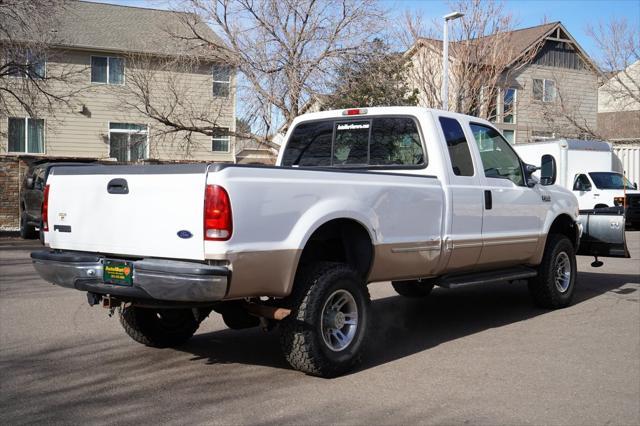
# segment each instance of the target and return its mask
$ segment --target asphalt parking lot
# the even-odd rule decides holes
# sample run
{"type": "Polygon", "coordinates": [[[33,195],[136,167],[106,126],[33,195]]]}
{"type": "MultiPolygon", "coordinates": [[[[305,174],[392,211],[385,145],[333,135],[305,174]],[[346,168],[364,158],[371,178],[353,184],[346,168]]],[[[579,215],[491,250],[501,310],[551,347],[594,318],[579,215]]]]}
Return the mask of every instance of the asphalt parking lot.
{"type": "Polygon", "coordinates": [[[627,237],[633,260],[605,259],[605,266],[596,270],[588,265],[593,259],[580,257],[578,284],[574,306],[556,312],[537,309],[530,303],[525,284],[499,284],[454,290],[436,289],[430,298],[416,302],[395,295],[388,282],[371,285],[377,328],[366,362],[353,374],[330,380],[308,377],[289,368],[280,354],[277,335],[256,330],[234,331],[226,329],[216,313],[206,320],[194,338],[181,349],[151,349],[135,343],[124,334],[116,317],[109,318],[105,309],[88,306],[84,293],[62,289],[38,279],[27,254],[39,244],[12,239],[0,239],[0,424],[54,423],[291,424],[544,424],[587,424],[638,425],[640,416],[640,232],[628,232],[627,237]]]}

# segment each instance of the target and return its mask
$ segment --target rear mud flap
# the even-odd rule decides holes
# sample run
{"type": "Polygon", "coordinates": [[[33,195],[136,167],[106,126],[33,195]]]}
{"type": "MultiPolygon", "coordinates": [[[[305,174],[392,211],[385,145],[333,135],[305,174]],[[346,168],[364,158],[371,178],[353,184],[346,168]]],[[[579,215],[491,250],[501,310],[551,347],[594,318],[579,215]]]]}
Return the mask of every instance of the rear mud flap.
{"type": "Polygon", "coordinates": [[[599,257],[607,257],[630,258],[625,239],[625,219],[624,215],[610,209],[601,209],[597,210],[591,210],[581,211],[578,221],[582,224],[583,229],[577,254],[599,257]]]}

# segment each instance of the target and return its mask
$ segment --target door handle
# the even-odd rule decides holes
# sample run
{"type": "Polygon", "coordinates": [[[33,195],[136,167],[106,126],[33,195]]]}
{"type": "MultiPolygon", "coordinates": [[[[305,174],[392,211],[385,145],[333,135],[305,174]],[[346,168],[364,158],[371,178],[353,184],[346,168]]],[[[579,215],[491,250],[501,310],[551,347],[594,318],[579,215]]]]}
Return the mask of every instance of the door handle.
{"type": "Polygon", "coordinates": [[[128,194],[129,192],[128,184],[126,180],[121,178],[115,178],[108,182],[107,189],[108,193],[113,194],[128,194]]]}
{"type": "Polygon", "coordinates": [[[485,190],[484,193],[484,197],[485,209],[488,210],[492,209],[492,194],[490,190],[485,190]]]}

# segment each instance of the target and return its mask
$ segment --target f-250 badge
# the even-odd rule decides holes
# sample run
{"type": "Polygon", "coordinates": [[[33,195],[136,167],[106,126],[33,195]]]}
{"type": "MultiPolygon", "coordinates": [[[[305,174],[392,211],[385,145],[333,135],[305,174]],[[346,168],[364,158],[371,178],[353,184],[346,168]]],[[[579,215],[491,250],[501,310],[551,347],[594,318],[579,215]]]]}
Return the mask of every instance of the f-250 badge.
{"type": "Polygon", "coordinates": [[[551,196],[548,194],[543,194],[541,195],[542,201],[546,202],[550,202],[551,200],[551,196]]]}

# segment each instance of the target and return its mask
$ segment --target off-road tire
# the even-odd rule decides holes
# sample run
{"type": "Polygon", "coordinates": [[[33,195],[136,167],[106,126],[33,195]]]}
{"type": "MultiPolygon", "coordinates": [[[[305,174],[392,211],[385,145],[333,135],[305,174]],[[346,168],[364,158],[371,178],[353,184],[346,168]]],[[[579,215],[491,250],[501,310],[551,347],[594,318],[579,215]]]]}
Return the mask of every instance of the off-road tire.
{"type": "Polygon", "coordinates": [[[303,269],[296,275],[293,292],[286,300],[286,306],[293,310],[291,314],[280,323],[280,341],[285,358],[293,368],[311,375],[329,378],[343,374],[358,364],[365,349],[369,334],[370,298],[367,287],[357,272],[347,265],[340,263],[319,262],[303,269]],[[326,343],[322,334],[322,312],[326,302],[337,290],[346,290],[353,298],[357,307],[357,324],[355,333],[349,344],[339,351],[332,350],[326,343]]]}
{"type": "Polygon", "coordinates": [[[20,217],[20,237],[23,239],[35,239],[38,235],[36,232],[35,227],[27,223],[25,214],[23,213],[20,217]]]}
{"type": "Polygon", "coordinates": [[[122,309],[120,316],[120,322],[126,333],[135,341],[150,347],[173,347],[181,345],[191,338],[199,326],[200,321],[195,319],[192,309],[153,309],[131,306],[122,309]]]}
{"type": "Polygon", "coordinates": [[[433,289],[434,285],[434,282],[429,280],[410,280],[406,281],[393,281],[392,285],[395,291],[400,295],[410,298],[423,298],[429,295],[433,289]]]}
{"type": "Polygon", "coordinates": [[[577,272],[574,246],[568,238],[561,234],[550,234],[548,238],[542,261],[538,268],[538,276],[528,279],[528,286],[530,294],[535,304],[542,308],[553,309],[563,308],[569,306],[572,302],[577,272]],[[561,291],[556,285],[556,263],[561,253],[565,253],[568,258],[570,269],[570,277],[566,291],[561,291]]]}

